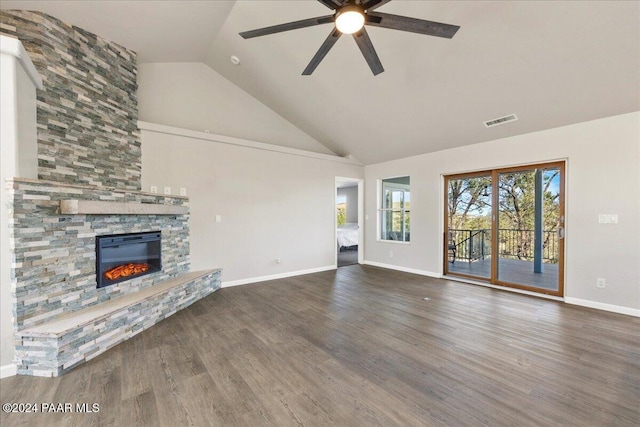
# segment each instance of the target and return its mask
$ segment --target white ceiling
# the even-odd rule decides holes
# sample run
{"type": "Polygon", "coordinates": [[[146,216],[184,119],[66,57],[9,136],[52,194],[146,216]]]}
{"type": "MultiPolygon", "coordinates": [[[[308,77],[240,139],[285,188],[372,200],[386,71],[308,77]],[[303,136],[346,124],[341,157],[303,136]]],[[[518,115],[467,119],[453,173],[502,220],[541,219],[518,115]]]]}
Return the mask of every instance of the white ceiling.
{"type": "Polygon", "coordinates": [[[16,9],[40,11],[48,14],[66,23],[80,27],[137,52],[139,62],[204,62],[213,40],[232,9],[236,1],[190,1],[186,0],[176,1],[151,0],[135,1],[113,0],[73,0],[61,1],[51,0],[39,1],[1,0],[0,9],[16,9]]]}
{"type": "Polygon", "coordinates": [[[368,164],[640,110],[640,2],[588,1],[393,1],[381,7],[379,11],[458,25],[462,27],[452,40],[378,28],[367,28],[386,72],[374,78],[351,36],[343,36],[311,76],[299,75],[330,32],[330,24],[245,40],[237,32],[331,13],[317,1],[2,1],[1,7],[40,10],[137,51],[139,62],[166,62],[199,61],[205,63],[339,155],[349,154],[368,164]],[[518,121],[486,130],[481,122],[513,113],[518,114],[518,121]],[[229,55],[237,55],[243,61],[239,67],[231,65],[229,55]]]}

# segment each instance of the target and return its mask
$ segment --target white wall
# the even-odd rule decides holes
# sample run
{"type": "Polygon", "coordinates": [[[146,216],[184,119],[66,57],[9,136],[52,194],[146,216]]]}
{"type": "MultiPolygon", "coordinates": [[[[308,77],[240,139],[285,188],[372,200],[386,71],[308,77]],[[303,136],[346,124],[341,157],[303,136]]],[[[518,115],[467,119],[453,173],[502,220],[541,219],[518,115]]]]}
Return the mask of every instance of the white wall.
{"type": "Polygon", "coordinates": [[[5,180],[12,177],[16,168],[15,140],[17,139],[15,117],[15,100],[16,84],[15,80],[16,68],[14,59],[3,53],[0,57],[1,95],[0,120],[0,245],[0,366],[6,366],[11,363],[14,355],[11,288],[10,270],[11,266],[11,256],[9,248],[8,205],[8,197],[5,180]]]}
{"type": "Polygon", "coordinates": [[[539,162],[567,159],[566,238],[566,263],[565,296],[595,306],[609,305],[634,310],[640,309],[640,112],[636,112],[499,140],[369,166],[365,166],[365,212],[368,216],[365,227],[365,260],[435,274],[442,274],[442,245],[444,192],[442,175],[446,174],[539,162]],[[412,195],[411,243],[403,245],[376,241],[377,179],[410,174],[412,195]],[[619,224],[598,224],[598,213],[618,213],[619,224]],[[608,281],[605,289],[596,288],[596,278],[604,278],[608,281]],[[394,252],[393,258],[389,257],[389,250],[394,252]]]}
{"type": "Polygon", "coordinates": [[[145,190],[154,184],[162,191],[163,186],[171,186],[175,194],[181,186],[187,188],[190,199],[190,235],[192,270],[216,267],[223,268],[223,283],[236,282],[254,278],[329,267],[335,265],[335,176],[363,178],[363,167],[333,161],[262,150],[188,137],[142,130],[142,183],[145,190]],[[215,215],[221,215],[222,222],[215,223],[215,215]]]}
{"type": "Polygon", "coordinates": [[[203,63],[154,63],[138,65],[138,89],[139,119],[148,122],[201,131],[209,130],[213,134],[229,136],[328,154],[333,154],[330,150],[280,116],[272,110],[233,84],[203,63]]]}
{"type": "Polygon", "coordinates": [[[337,189],[337,194],[346,196],[346,219],[347,223],[358,223],[358,187],[356,184],[355,186],[340,188],[337,189]]]}
{"type": "Polygon", "coordinates": [[[42,88],[41,79],[19,41],[10,37],[0,36],[0,158],[0,368],[0,377],[15,374],[15,367],[12,363],[14,352],[14,343],[11,286],[11,254],[9,248],[9,197],[5,181],[14,177],[37,178],[36,94],[36,87],[42,88]]]}

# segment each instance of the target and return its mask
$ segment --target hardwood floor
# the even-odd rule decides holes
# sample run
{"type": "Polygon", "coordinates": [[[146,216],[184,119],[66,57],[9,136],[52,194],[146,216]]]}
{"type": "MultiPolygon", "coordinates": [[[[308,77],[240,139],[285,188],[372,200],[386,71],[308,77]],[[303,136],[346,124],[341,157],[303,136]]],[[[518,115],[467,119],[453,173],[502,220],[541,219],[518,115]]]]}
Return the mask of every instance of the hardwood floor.
{"type": "Polygon", "coordinates": [[[358,264],[358,246],[354,246],[349,248],[345,248],[337,252],[337,267],[341,267],[358,264]]]}
{"type": "Polygon", "coordinates": [[[221,290],[60,378],[13,377],[0,380],[1,403],[99,403],[99,413],[1,414],[1,426],[165,425],[222,426],[298,425],[505,426],[637,426],[640,422],[640,319],[518,294],[371,267],[356,265],[325,272],[221,290]]]}

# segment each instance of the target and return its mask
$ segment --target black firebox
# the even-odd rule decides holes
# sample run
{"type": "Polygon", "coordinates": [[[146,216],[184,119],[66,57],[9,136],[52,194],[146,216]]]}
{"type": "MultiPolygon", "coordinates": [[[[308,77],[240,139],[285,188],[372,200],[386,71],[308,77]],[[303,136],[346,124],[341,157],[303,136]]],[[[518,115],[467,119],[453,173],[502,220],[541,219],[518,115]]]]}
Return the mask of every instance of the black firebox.
{"type": "Polygon", "coordinates": [[[162,270],[161,255],[161,230],[149,232],[96,236],[96,271],[97,287],[100,288],[162,270]]]}

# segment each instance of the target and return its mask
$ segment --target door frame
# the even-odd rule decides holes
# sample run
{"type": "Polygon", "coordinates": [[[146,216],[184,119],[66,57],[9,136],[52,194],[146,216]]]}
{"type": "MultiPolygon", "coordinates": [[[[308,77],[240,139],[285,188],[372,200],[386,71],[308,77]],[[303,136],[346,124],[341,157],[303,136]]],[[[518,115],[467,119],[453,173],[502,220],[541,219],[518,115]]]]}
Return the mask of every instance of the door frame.
{"type": "Polygon", "coordinates": [[[566,232],[566,159],[548,162],[527,164],[509,167],[495,168],[472,172],[444,175],[444,220],[443,245],[443,276],[453,276],[487,283],[500,287],[517,289],[535,293],[560,297],[564,297],[565,248],[566,232]],[[485,278],[461,273],[449,272],[448,265],[448,182],[452,179],[491,176],[492,188],[492,208],[491,213],[492,217],[491,246],[492,254],[499,254],[498,229],[499,212],[497,208],[499,203],[498,178],[499,174],[504,173],[523,171],[534,169],[547,169],[551,168],[560,168],[559,199],[560,216],[563,222],[561,226],[564,232],[563,238],[558,239],[558,290],[556,291],[519,284],[502,281],[497,278],[499,256],[491,256],[491,274],[489,278],[485,278]]]}
{"type": "Polygon", "coordinates": [[[334,265],[337,269],[338,261],[337,234],[337,225],[336,204],[338,185],[346,183],[357,183],[358,193],[358,199],[357,203],[358,209],[358,264],[364,264],[364,179],[344,177],[335,176],[333,204],[332,210],[334,221],[334,251],[335,255],[334,260],[334,265]]]}

